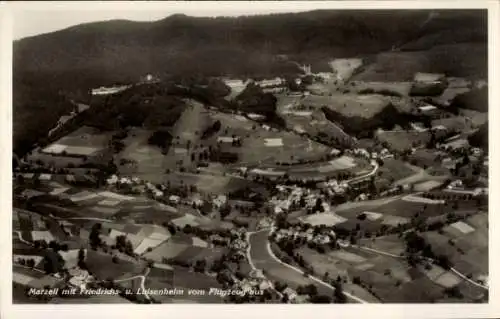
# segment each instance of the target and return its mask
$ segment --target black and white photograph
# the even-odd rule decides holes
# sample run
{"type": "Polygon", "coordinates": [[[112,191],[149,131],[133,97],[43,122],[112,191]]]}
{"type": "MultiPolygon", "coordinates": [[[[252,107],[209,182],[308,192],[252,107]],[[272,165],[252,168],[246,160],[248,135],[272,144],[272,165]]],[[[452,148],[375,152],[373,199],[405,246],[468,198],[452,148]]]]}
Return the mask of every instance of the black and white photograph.
{"type": "Polygon", "coordinates": [[[12,27],[12,127],[11,168],[7,195],[12,194],[5,221],[12,276],[11,304],[49,304],[490,304],[490,277],[489,186],[489,120],[490,89],[488,8],[417,8],[367,7],[329,8],[327,3],[282,2],[202,3],[162,2],[151,10],[147,3],[88,9],[77,1],[32,6],[27,2],[10,3],[12,27]]]}

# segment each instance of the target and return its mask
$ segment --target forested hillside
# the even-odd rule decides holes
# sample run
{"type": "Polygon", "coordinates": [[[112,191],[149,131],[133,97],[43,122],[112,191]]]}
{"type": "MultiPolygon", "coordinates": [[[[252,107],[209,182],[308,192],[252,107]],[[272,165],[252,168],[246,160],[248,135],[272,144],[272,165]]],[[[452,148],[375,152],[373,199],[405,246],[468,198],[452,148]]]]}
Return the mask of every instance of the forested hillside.
{"type": "Polygon", "coordinates": [[[426,10],[398,11],[379,10],[364,11],[337,10],[255,16],[207,18],[196,18],[183,15],[175,15],[156,22],[135,22],[120,20],[79,25],[60,31],[19,40],[14,43],[14,146],[28,145],[47,132],[57,121],[58,117],[72,107],[67,102],[70,97],[85,102],[90,88],[109,84],[134,82],[147,73],[152,73],[162,78],[200,76],[233,76],[244,77],[294,76],[301,72],[295,62],[312,64],[314,70],[324,69],[331,58],[361,57],[376,64],[384,65],[377,56],[396,48],[401,51],[396,53],[418,56],[418,62],[411,68],[393,57],[389,57],[391,67],[374,67],[377,76],[361,74],[369,79],[378,77],[391,78],[402,76],[409,77],[415,68],[421,71],[444,71],[449,75],[476,77],[484,75],[486,69],[486,10],[471,11],[451,10],[432,13],[426,10]]]}

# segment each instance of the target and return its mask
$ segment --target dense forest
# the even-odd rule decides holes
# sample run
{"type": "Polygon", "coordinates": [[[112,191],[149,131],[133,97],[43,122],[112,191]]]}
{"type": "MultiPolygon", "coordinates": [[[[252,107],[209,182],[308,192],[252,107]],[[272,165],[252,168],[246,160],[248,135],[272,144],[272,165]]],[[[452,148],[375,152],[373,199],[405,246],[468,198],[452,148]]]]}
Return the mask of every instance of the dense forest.
{"type": "Polygon", "coordinates": [[[358,138],[372,138],[375,130],[379,128],[386,130],[392,130],[397,125],[405,128],[409,128],[411,122],[420,122],[429,123],[430,119],[426,116],[424,116],[400,112],[394,105],[389,104],[371,118],[364,118],[360,116],[354,116],[348,117],[327,107],[322,107],[322,110],[328,120],[340,124],[345,132],[358,138]]]}

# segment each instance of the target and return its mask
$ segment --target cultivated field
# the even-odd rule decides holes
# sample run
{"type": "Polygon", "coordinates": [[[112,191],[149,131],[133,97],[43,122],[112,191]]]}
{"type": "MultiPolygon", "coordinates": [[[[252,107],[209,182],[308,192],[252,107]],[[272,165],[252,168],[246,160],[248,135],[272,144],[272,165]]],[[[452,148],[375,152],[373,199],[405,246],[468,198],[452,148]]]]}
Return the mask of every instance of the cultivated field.
{"type": "Polygon", "coordinates": [[[318,108],[325,106],[347,117],[357,116],[365,118],[370,118],[382,110],[384,107],[388,105],[388,98],[376,94],[370,95],[342,94],[337,94],[330,96],[308,95],[302,102],[303,105],[318,108]]]}
{"type": "Polygon", "coordinates": [[[372,81],[368,82],[360,81],[355,81],[351,89],[359,93],[368,90],[372,90],[376,93],[380,93],[385,96],[389,92],[403,96],[408,96],[411,88],[411,82],[378,82],[372,81]]]}
{"type": "Polygon", "coordinates": [[[235,136],[240,137],[242,146],[233,146],[229,143],[222,145],[223,149],[232,152],[237,153],[239,157],[238,164],[244,166],[260,164],[274,164],[277,162],[284,162],[288,163],[295,162],[299,160],[316,160],[330,153],[329,149],[325,146],[300,135],[284,131],[268,130],[264,129],[262,125],[256,122],[241,116],[234,116],[218,112],[211,112],[211,117],[215,120],[219,120],[222,124],[219,132],[204,142],[214,144],[218,137],[230,137],[235,136]]]}
{"type": "Polygon", "coordinates": [[[166,165],[165,157],[159,148],[148,144],[148,139],[151,135],[153,131],[137,128],[132,128],[127,137],[122,141],[125,145],[124,150],[115,156],[115,162],[118,167],[120,174],[127,176],[133,175],[151,182],[156,183],[162,176],[167,168],[170,166],[166,165]],[[120,161],[121,159],[132,161],[130,164],[120,165],[120,161]]]}
{"type": "Polygon", "coordinates": [[[120,259],[117,264],[112,262],[112,256],[104,253],[91,250],[88,250],[86,258],[86,262],[88,266],[90,271],[98,278],[102,280],[106,280],[107,278],[111,278],[115,279],[125,274],[132,274],[136,275],[141,273],[144,268],[143,265],[133,263],[120,259]]]}
{"type": "Polygon", "coordinates": [[[389,146],[390,149],[401,152],[415,145],[424,145],[429,142],[431,137],[430,133],[425,131],[423,132],[413,131],[399,130],[397,131],[382,131],[377,133],[377,139],[381,142],[386,142],[389,146]]]}
{"type": "Polygon", "coordinates": [[[167,269],[166,273],[162,273],[161,269],[154,270],[151,274],[146,277],[145,287],[152,289],[177,288],[175,289],[183,290],[184,294],[172,296],[153,296],[158,299],[163,303],[223,303],[223,298],[212,295],[208,295],[209,288],[222,288],[216,279],[205,274],[193,272],[181,267],[173,266],[173,272],[167,269]],[[207,293],[204,295],[189,295],[188,292],[189,289],[203,290],[207,293]]]}
{"type": "Polygon", "coordinates": [[[383,160],[383,165],[379,166],[380,178],[384,178],[389,180],[393,182],[410,176],[418,172],[418,171],[408,164],[400,160],[388,158],[383,160]]]}
{"type": "Polygon", "coordinates": [[[487,213],[483,212],[474,215],[463,221],[460,221],[445,227],[441,233],[435,232],[425,232],[423,235],[432,246],[433,251],[437,254],[443,254],[449,257],[455,269],[468,276],[473,280],[484,282],[488,275],[488,220],[487,213]]]}
{"type": "Polygon", "coordinates": [[[97,156],[105,153],[113,132],[101,132],[94,128],[83,126],[82,127],[51,144],[41,149],[36,149],[30,154],[26,156],[26,161],[34,163],[41,160],[46,165],[53,166],[59,168],[65,168],[69,165],[78,166],[84,163],[86,158],[88,161],[99,160],[97,156]]]}
{"type": "Polygon", "coordinates": [[[349,252],[342,250],[331,251],[325,254],[320,254],[315,251],[308,248],[302,248],[297,251],[313,268],[318,277],[323,277],[320,275],[327,273],[330,280],[335,280],[339,276],[342,278],[348,278],[347,283],[343,282],[343,287],[344,291],[352,294],[369,302],[377,303],[381,301],[365,289],[358,285],[352,283],[352,278],[350,278],[348,270],[349,267],[366,267],[368,264],[365,258],[353,252],[349,252]]]}
{"type": "Polygon", "coordinates": [[[305,217],[301,218],[299,218],[302,222],[310,224],[313,226],[321,225],[332,226],[337,225],[335,224],[340,224],[346,221],[346,219],[334,213],[319,213],[317,214],[309,215],[305,217]]]}
{"type": "Polygon", "coordinates": [[[200,173],[200,174],[176,172],[164,175],[161,182],[176,187],[188,185],[195,185],[197,189],[201,192],[213,194],[217,194],[230,192],[247,187],[257,187],[256,183],[238,177],[228,176],[223,176],[218,174],[200,173]]]}
{"type": "Polygon", "coordinates": [[[358,241],[360,246],[366,247],[378,250],[389,253],[389,254],[398,255],[398,256],[405,252],[406,248],[403,239],[398,236],[399,235],[393,234],[395,235],[389,235],[370,238],[362,238],[358,241]]]}
{"type": "Polygon", "coordinates": [[[299,134],[308,134],[311,136],[322,136],[327,139],[332,139],[333,142],[335,139],[351,141],[351,137],[345,133],[342,129],[327,119],[321,110],[314,106],[303,106],[301,103],[302,97],[291,97],[284,95],[279,95],[277,109],[279,114],[286,122],[287,128],[299,134]]]}
{"type": "Polygon", "coordinates": [[[200,139],[203,132],[210,124],[210,118],[208,110],[205,109],[203,105],[193,100],[188,100],[186,108],[176,123],[172,130],[172,137],[173,135],[172,145],[169,149],[164,163],[165,167],[175,167],[177,162],[182,162],[182,166],[188,168],[196,164],[191,161],[191,150],[196,146],[201,148],[200,139]]]}
{"type": "Polygon", "coordinates": [[[307,160],[315,160],[329,154],[329,150],[326,146],[292,133],[286,132],[270,132],[266,131],[252,134],[249,138],[245,138],[242,143],[242,147],[234,148],[240,156],[240,165],[250,165],[262,163],[291,162],[295,162],[300,159],[307,160]]]}

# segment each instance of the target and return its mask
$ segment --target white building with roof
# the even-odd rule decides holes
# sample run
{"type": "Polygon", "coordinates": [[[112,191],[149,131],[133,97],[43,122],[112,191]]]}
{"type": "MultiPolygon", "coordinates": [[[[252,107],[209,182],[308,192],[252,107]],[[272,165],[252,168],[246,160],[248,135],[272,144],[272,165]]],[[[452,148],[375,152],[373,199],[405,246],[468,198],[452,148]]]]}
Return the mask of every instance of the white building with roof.
{"type": "Polygon", "coordinates": [[[98,88],[94,89],[91,90],[91,94],[94,95],[110,95],[118,93],[127,89],[131,86],[129,85],[120,85],[122,86],[103,87],[98,88]]]}
{"type": "Polygon", "coordinates": [[[180,201],[180,197],[176,195],[172,195],[170,196],[169,197],[169,202],[173,203],[174,204],[178,204],[180,201]]]}
{"type": "Polygon", "coordinates": [[[443,74],[435,73],[431,73],[417,72],[414,77],[414,81],[416,82],[425,83],[437,83],[441,82],[445,79],[445,75],[443,74]]]}

